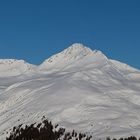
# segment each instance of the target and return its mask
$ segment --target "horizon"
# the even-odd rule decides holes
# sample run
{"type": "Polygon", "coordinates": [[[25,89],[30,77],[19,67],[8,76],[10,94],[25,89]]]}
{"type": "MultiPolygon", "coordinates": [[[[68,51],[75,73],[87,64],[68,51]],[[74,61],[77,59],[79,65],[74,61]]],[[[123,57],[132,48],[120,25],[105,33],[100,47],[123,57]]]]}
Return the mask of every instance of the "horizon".
{"type": "Polygon", "coordinates": [[[55,0],[50,1],[50,0],[45,1],[43,0],[39,1],[35,0],[27,1],[17,1],[19,0],[11,1],[9,0],[8,3],[4,1],[0,1],[0,21],[1,19],[0,28],[0,59],[20,59],[24,60],[29,63],[37,65],[41,64],[45,60],[50,57],[62,51],[68,47],[72,44],[76,42],[81,43],[93,50],[99,50],[103,52],[109,59],[113,59],[122,62],[138,69],[140,69],[140,65],[139,61],[140,57],[140,39],[139,35],[140,31],[140,0],[131,1],[133,0],[124,1],[120,0],[116,1],[108,0],[107,1],[101,0],[89,0],[88,2],[83,0],[78,0],[76,1],[72,0],[68,2],[61,0],[59,2],[55,0]]]}

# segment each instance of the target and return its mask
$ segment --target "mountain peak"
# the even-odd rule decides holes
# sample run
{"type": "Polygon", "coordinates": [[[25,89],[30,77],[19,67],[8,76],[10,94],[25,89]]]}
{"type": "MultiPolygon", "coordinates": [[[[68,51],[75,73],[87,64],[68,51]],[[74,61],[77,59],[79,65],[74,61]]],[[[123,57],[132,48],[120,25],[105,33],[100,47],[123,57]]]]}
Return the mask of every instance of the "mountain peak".
{"type": "Polygon", "coordinates": [[[73,48],[78,49],[86,47],[81,43],[74,43],[68,48],[73,48]]]}
{"type": "Polygon", "coordinates": [[[66,53],[64,52],[70,53],[75,52],[73,53],[78,52],[82,52],[88,54],[95,54],[96,53],[104,55],[100,50],[96,50],[96,49],[93,50],[90,48],[81,43],[74,43],[62,52],[66,53]]]}
{"type": "Polygon", "coordinates": [[[76,50],[74,51],[79,50],[87,50],[92,51],[92,50],[84,45],[85,44],[79,43],[75,43],[73,44],[66,49],[69,50],[76,50]]]}
{"type": "Polygon", "coordinates": [[[74,63],[76,66],[79,61],[80,61],[79,65],[83,65],[81,64],[88,62],[86,63],[91,62],[91,63],[102,59],[103,62],[106,58],[106,56],[100,51],[96,50],[92,50],[89,48],[80,43],[75,43],[73,44],[66,49],[59,53],[55,55],[54,55],[48,59],[43,62],[40,66],[39,69],[45,69],[43,70],[50,69],[59,69],[63,68],[67,66],[74,66],[74,63]]]}
{"type": "Polygon", "coordinates": [[[87,47],[80,43],[75,43],[73,44],[63,51],[62,50],[63,55],[64,53],[66,57],[69,56],[74,57],[78,57],[79,55],[79,57],[88,55],[89,54],[93,52],[90,48],[87,47]]]}

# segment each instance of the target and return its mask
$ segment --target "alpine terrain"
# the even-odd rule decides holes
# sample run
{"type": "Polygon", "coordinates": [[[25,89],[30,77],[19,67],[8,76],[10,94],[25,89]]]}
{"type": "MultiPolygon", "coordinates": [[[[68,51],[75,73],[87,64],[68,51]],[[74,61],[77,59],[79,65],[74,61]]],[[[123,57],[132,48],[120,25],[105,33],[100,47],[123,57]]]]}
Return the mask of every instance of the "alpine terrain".
{"type": "Polygon", "coordinates": [[[139,136],[140,132],[140,71],[128,65],[115,60],[109,59],[100,51],[91,49],[79,43],[75,43],[63,51],[55,55],[44,61],[41,65],[37,66],[28,63],[22,60],[4,59],[0,59],[0,140],[4,140],[11,128],[20,124],[30,124],[39,121],[44,116],[66,128],[70,130],[74,129],[80,132],[87,132],[93,135],[93,137],[100,138],[104,138],[108,136],[115,137],[128,136],[132,135],[139,136]]]}

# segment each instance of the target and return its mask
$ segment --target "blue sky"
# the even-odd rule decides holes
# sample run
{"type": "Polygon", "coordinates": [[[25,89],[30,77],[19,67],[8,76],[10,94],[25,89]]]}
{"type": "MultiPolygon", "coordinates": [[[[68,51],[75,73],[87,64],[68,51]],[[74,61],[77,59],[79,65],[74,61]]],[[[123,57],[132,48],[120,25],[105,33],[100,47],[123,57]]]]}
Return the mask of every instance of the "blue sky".
{"type": "Polygon", "coordinates": [[[12,58],[23,59],[31,63],[36,64],[40,64],[43,60],[56,53],[61,51],[66,48],[73,43],[77,42],[82,43],[94,49],[100,50],[110,58],[116,59],[126,63],[130,65],[140,69],[140,4],[140,0],[8,0],[0,1],[0,58],[12,58]]]}

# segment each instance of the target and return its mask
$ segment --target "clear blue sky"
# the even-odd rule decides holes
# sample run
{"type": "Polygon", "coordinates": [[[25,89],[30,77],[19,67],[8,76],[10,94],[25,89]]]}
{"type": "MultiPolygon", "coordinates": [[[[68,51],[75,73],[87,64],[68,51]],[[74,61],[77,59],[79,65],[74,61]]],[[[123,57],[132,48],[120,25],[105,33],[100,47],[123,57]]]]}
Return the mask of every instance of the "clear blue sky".
{"type": "Polygon", "coordinates": [[[0,3],[0,58],[12,58],[23,59],[31,63],[36,64],[40,64],[43,60],[67,47],[73,43],[78,42],[85,44],[93,49],[97,49],[102,51],[110,58],[116,59],[126,63],[140,69],[140,0],[1,0],[0,3]]]}

